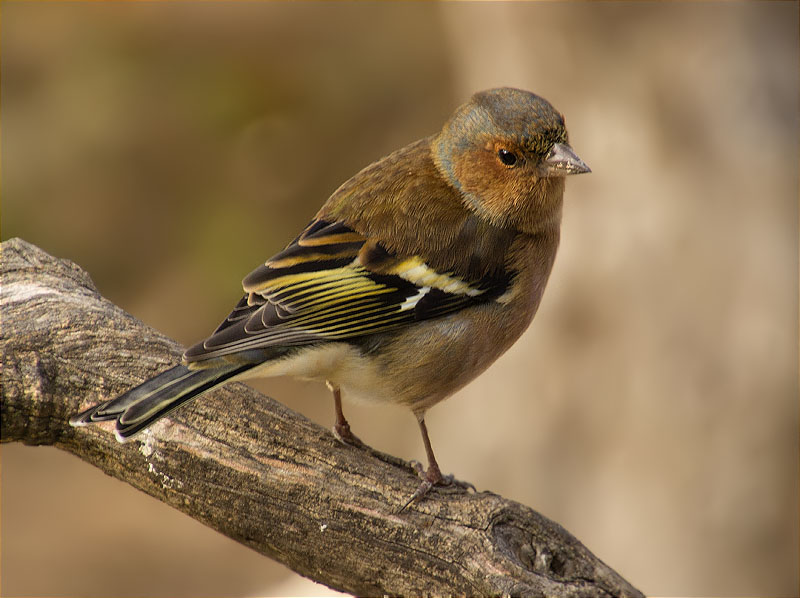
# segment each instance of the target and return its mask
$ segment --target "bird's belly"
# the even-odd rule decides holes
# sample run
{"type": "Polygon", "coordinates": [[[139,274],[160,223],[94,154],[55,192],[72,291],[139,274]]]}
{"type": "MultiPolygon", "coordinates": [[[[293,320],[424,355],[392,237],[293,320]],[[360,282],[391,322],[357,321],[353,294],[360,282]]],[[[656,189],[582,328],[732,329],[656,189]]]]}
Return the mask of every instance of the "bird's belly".
{"type": "Polygon", "coordinates": [[[267,377],[285,375],[303,379],[329,381],[341,389],[343,399],[362,403],[382,404],[389,403],[404,405],[420,414],[462,387],[482,372],[506,350],[528,325],[532,312],[517,320],[506,318],[507,307],[496,303],[475,308],[470,319],[449,316],[430,320],[383,335],[376,336],[373,344],[362,348],[355,344],[336,342],[304,347],[286,357],[270,361],[247,372],[246,377],[267,377]]]}
{"type": "Polygon", "coordinates": [[[247,372],[244,377],[269,377],[285,375],[301,379],[328,381],[342,388],[342,395],[344,400],[369,403],[378,403],[397,402],[397,397],[385,372],[381,372],[380,366],[375,360],[366,358],[358,348],[346,343],[332,342],[301,349],[290,356],[265,363],[247,372]]]}

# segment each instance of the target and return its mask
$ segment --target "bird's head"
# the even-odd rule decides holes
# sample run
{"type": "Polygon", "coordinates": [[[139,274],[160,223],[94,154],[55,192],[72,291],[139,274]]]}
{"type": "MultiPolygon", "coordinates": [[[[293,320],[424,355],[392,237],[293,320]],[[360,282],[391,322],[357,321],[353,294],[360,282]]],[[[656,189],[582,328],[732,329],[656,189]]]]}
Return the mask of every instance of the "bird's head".
{"type": "Polygon", "coordinates": [[[498,88],[477,93],[465,104],[459,107],[432,142],[433,157],[438,169],[448,182],[461,192],[468,207],[497,226],[509,227],[526,232],[534,232],[557,222],[560,216],[564,176],[591,171],[569,146],[563,116],[544,99],[530,92],[511,88],[498,88]]]}

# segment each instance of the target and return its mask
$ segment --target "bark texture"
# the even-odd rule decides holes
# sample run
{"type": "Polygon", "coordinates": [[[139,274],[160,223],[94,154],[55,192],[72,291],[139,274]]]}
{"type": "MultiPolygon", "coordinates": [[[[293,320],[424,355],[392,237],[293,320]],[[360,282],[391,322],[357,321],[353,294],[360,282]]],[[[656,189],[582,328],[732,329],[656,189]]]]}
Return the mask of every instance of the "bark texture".
{"type": "Polygon", "coordinates": [[[642,595],[559,525],[523,505],[488,492],[470,493],[458,488],[439,489],[401,513],[397,512],[419,483],[411,465],[373,450],[342,445],[324,428],[242,384],[232,383],[175,412],[127,444],[118,444],[107,425],[73,429],[67,424],[69,415],[123,391],[179,361],[182,348],[103,298],[85,272],[69,261],[60,260],[17,238],[2,243],[1,303],[2,331],[2,442],[54,445],[75,455],[232,538],[329,587],[359,595],[415,595],[638,596],[642,595]]]}

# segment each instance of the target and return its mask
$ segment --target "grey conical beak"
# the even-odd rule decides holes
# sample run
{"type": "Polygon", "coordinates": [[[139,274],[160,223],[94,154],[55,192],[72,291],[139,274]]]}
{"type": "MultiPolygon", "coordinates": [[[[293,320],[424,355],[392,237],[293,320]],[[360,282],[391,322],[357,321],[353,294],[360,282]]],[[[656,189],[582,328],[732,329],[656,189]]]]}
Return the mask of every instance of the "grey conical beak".
{"type": "Polygon", "coordinates": [[[555,143],[543,163],[547,172],[547,176],[562,176],[592,172],[591,170],[577,155],[568,144],[560,143],[555,143]]]}

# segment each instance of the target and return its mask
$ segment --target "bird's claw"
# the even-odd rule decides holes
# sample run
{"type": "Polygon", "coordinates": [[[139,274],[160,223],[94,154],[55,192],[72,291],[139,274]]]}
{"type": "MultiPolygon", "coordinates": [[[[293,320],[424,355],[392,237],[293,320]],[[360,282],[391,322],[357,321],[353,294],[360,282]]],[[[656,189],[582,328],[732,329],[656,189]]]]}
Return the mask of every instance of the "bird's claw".
{"type": "Polygon", "coordinates": [[[346,425],[335,424],[332,429],[332,433],[337,440],[344,444],[356,447],[364,447],[365,443],[352,433],[349,425],[345,424],[346,425]]]}
{"type": "Polygon", "coordinates": [[[431,489],[433,487],[433,483],[427,479],[423,479],[423,480],[417,489],[403,506],[399,509],[398,514],[402,513],[409,505],[418,500],[428,493],[431,489]]]}
{"type": "Polygon", "coordinates": [[[450,474],[443,477],[439,484],[448,486],[453,485],[463,489],[471,492],[476,493],[477,491],[476,487],[471,483],[466,481],[460,480],[455,479],[454,474],[450,474]]]}
{"type": "MultiPolygon", "coordinates": [[[[473,484],[469,482],[456,479],[453,474],[443,475],[439,473],[439,479],[432,481],[433,485],[437,485],[448,486],[453,485],[468,491],[477,492],[477,490],[473,484]]],[[[429,482],[428,475],[422,463],[413,459],[410,464],[421,479],[429,482]]]]}
{"type": "Polygon", "coordinates": [[[467,491],[477,492],[475,486],[471,483],[455,479],[454,475],[442,475],[438,470],[434,471],[426,471],[421,463],[417,461],[411,461],[411,465],[422,480],[420,484],[416,490],[404,505],[399,509],[398,514],[403,512],[408,506],[424,497],[435,485],[448,486],[454,485],[467,491]]]}

